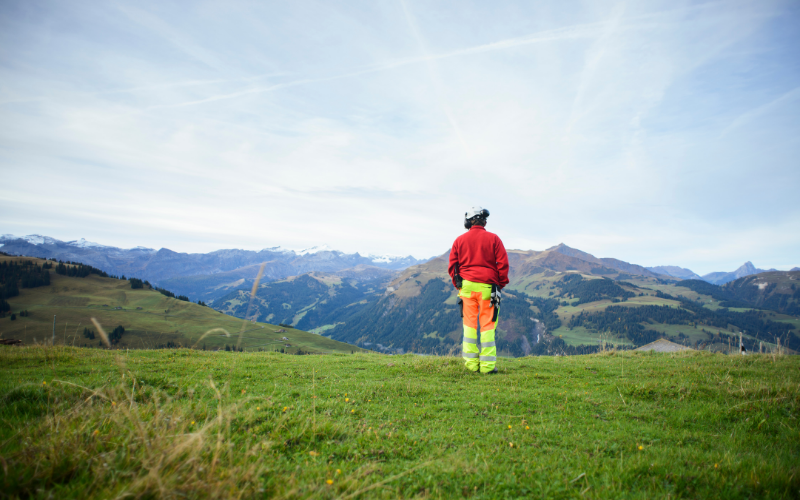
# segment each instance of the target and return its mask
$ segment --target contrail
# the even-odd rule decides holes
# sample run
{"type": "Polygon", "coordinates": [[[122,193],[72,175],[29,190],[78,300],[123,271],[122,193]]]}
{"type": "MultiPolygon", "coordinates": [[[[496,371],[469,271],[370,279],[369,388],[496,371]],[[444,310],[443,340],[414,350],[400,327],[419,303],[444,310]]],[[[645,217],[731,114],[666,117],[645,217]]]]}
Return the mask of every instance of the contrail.
{"type": "MultiPolygon", "coordinates": [[[[614,24],[616,29],[632,29],[636,27],[628,24],[623,27],[617,26],[621,20],[614,17],[610,20],[593,23],[588,23],[542,31],[532,34],[450,51],[431,54],[426,51],[418,33],[409,19],[405,4],[401,2],[415,36],[423,49],[423,56],[409,57],[346,72],[341,74],[318,78],[305,78],[283,83],[249,89],[176,104],[152,106],[147,109],[153,109],[188,106],[241,97],[247,95],[270,92],[282,89],[355,77],[421,63],[426,63],[438,60],[479,54],[525,46],[568,40],[591,38],[602,36],[610,24],[614,24]]],[[[720,2],[709,4],[648,14],[626,19],[624,21],[640,21],[658,18],[680,12],[724,4],[720,2]]],[[[645,29],[652,26],[641,24],[638,28],[645,29]]]]}
{"type": "Polygon", "coordinates": [[[433,63],[436,59],[430,57],[423,39],[407,8],[407,6],[404,0],[399,0],[405,16],[408,25],[420,49],[424,56],[424,60],[427,66],[429,75],[433,84],[437,99],[440,107],[447,118],[460,143],[469,157],[470,150],[452,113],[443,96],[442,86],[443,87],[433,63]]]}
{"type": "Polygon", "coordinates": [[[736,118],[724,129],[720,135],[721,139],[730,132],[730,131],[743,125],[749,121],[771,110],[780,104],[790,101],[796,98],[800,97],[800,86],[798,86],[775,99],[754,109],[753,109],[742,114],[736,118]]]}
{"type": "Polygon", "coordinates": [[[270,92],[277,90],[310,84],[332,81],[385,71],[411,65],[449,58],[477,54],[527,45],[563,40],[594,37],[600,34],[602,29],[608,23],[602,22],[550,30],[531,35],[509,39],[457,50],[435,54],[425,53],[421,56],[405,58],[390,62],[354,70],[346,73],[319,78],[308,78],[262,87],[256,87],[244,90],[176,104],[151,106],[147,109],[170,108],[188,106],[241,97],[247,95],[270,92]]]}

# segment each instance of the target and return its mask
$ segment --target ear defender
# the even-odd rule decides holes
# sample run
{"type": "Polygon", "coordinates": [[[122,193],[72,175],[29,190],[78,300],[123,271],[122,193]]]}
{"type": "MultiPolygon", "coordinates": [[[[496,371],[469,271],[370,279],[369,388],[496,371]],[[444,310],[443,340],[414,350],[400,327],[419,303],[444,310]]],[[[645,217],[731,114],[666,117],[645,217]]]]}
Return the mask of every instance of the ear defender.
{"type": "Polygon", "coordinates": [[[465,213],[464,218],[464,225],[465,229],[470,229],[474,224],[477,219],[481,219],[485,220],[490,214],[488,210],[484,208],[480,207],[471,207],[470,210],[465,213]]]}

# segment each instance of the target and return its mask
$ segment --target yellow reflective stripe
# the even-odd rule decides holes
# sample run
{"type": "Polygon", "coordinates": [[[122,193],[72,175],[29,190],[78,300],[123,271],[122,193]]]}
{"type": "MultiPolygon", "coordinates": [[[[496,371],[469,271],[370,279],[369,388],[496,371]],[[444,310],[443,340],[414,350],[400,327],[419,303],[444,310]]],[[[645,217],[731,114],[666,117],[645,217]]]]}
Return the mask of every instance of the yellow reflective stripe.
{"type": "Polygon", "coordinates": [[[482,300],[490,300],[491,296],[491,285],[482,283],[472,282],[467,280],[463,280],[463,284],[461,290],[458,294],[462,297],[470,297],[472,292],[478,292],[482,294],[482,300]]]}

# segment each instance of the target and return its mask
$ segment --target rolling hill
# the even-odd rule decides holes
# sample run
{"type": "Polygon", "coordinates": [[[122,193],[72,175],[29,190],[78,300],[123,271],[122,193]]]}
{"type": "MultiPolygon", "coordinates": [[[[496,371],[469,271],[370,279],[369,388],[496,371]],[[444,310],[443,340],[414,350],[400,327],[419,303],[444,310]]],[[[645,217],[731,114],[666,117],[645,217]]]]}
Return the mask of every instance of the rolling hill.
{"type": "Polygon", "coordinates": [[[115,348],[153,348],[179,346],[213,350],[239,345],[246,350],[282,350],[292,353],[303,352],[314,353],[331,352],[348,353],[361,349],[305,331],[264,323],[244,322],[240,319],[227,315],[208,307],[164,295],[146,285],[139,289],[131,289],[131,281],[104,277],[91,273],[84,277],[72,277],[58,274],[42,268],[54,263],[40,259],[5,256],[0,255],[0,267],[30,263],[26,268],[49,273],[50,284],[27,288],[24,281],[18,281],[18,295],[6,298],[11,310],[0,319],[0,337],[7,339],[20,339],[26,344],[52,341],[55,315],[55,343],[91,347],[100,346],[100,338],[89,318],[95,317],[109,334],[118,326],[125,329],[115,348]]]}

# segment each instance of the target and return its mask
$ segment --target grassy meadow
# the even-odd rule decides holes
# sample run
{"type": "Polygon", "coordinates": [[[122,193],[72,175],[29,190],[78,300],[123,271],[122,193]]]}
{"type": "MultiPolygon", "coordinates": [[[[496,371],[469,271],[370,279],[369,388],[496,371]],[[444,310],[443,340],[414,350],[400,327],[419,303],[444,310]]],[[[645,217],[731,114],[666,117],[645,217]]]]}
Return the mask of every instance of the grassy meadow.
{"type": "Polygon", "coordinates": [[[529,498],[797,498],[800,494],[800,357],[756,354],[744,357],[700,352],[665,354],[614,351],[589,356],[500,359],[498,376],[481,376],[464,371],[460,358],[366,354],[293,356],[269,352],[213,352],[193,350],[117,351],[44,346],[0,347],[0,464],[3,469],[0,497],[13,498],[529,498]]]}

